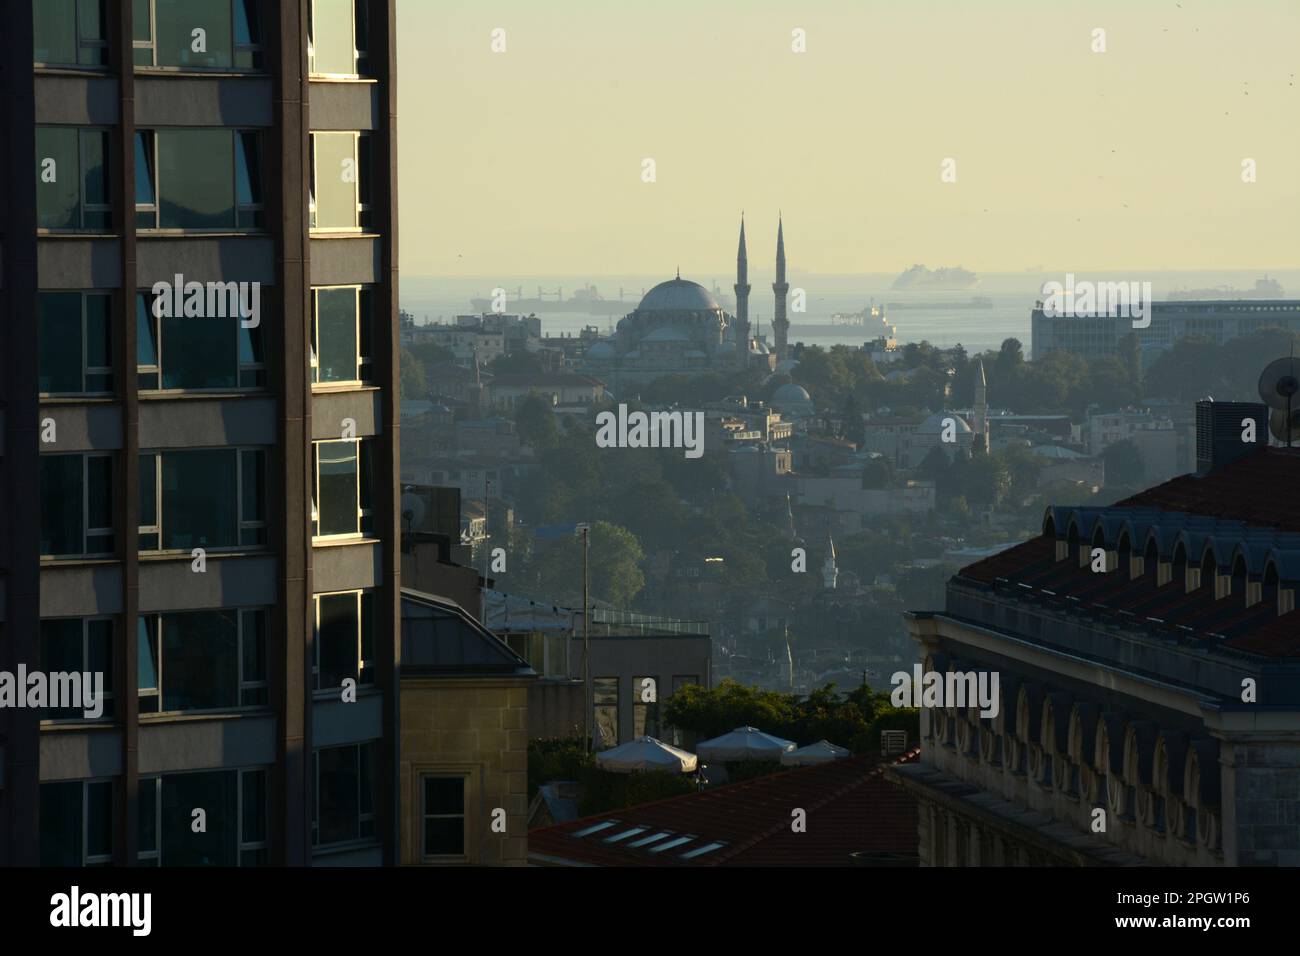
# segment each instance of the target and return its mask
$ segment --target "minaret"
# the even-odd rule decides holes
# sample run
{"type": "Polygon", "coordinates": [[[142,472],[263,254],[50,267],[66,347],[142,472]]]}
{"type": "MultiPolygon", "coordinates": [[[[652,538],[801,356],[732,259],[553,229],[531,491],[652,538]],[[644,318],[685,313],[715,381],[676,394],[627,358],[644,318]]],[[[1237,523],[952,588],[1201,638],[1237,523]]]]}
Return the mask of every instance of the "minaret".
{"type": "Polygon", "coordinates": [[[776,280],[772,287],[775,294],[775,311],[773,321],[775,348],[778,363],[788,357],[788,335],[789,323],[786,313],[789,286],[786,280],[786,263],[783,239],[783,225],[779,216],[776,261],[776,280]]]}
{"type": "Polygon", "coordinates": [[[734,288],[736,300],[736,325],[735,340],[737,352],[736,361],[737,366],[742,369],[747,367],[749,355],[749,342],[748,299],[751,287],[748,281],[747,268],[747,257],[743,213],[742,214],[737,261],[737,280],[734,288]]]}
{"type": "Polygon", "coordinates": [[[827,534],[827,554],[823,566],[823,580],[827,590],[836,590],[838,574],[834,544],[828,525],[827,534]]]}
{"type": "Polygon", "coordinates": [[[981,358],[977,363],[975,386],[973,423],[976,441],[980,442],[986,455],[990,452],[990,426],[988,417],[987,386],[983,363],[981,358]]]}

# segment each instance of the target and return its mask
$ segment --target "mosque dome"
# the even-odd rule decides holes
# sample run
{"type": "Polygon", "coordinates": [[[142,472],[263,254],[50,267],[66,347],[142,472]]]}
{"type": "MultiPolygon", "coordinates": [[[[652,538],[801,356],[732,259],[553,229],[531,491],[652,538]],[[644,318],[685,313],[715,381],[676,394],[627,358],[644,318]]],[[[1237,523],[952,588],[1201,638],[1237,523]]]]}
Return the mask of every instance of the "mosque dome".
{"type": "Polygon", "coordinates": [[[801,386],[795,383],[788,383],[778,387],[771,399],[773,404],[780,402],[811,402],[810,394],[801,386]]]}
{"type": "Polygon", "coordinates": [[[928,417],[916,428],[916,435],[940,435],[945,427],[945,420],[950,419],[954,421],[955,430],[956,434],[970,434],[972,430],[967,422],[960,416],[949,410],[944,410],[928,417]]]}
{"type": "Polygon", "coordinates": [[[617,356],[617,352],[614,346],[610,343],[606,341],[599,341],[586,350],[585,357],[588,359],[609,359],[617,356]]]}
{"type": "Polygon", "coordinates": [[[682,311],[691,312],[720,310],[720,306],[709,291],[697,283],[682,279],[679,277],[656,285],[645,294],[638,307],[638,311],[647,312],[682,311]]]}

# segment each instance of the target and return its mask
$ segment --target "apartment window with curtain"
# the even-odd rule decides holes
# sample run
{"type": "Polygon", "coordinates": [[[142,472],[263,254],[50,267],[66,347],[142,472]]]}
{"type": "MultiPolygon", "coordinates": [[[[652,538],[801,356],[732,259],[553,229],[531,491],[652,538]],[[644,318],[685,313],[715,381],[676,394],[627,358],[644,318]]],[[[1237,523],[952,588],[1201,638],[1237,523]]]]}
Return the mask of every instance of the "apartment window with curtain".
{"type": "Polygon", "coordinates": [[[259,231],[265,227],[262,140],[258,131],[202,128],[168,129],[138,129],[135,136],[135,207],[138,230],[259,231]]]}
{"type": "MultiPolygon", "coordinates": [[[[110,719],[113,715],[113,618],[100,618],[42,619],[40,626],[40,669],[47,674],[63,673],[92,674],[102,674],[102,713],[100,719],[110,719]]],[[[70,708],[48,708],[42,718],[52,720],[85,720],[85,709],[79,706],[70,708]]],[[[93,687],[87,689],[83,683],[83,694],[88,694],[93,687]]]]}
{"type": "Polygon", "coordinates": [[[85,454],[41,455],[39,469],[41,528],[41,555],[52,557],[111,557],[115,551],[113,505],[113,464],[111,453],[85,454]]]}
{"type": "Polygon", "coordinates": [[[372,336],[373,294],[370,289],[360,286],[316,287],[312,292],[313,315],[310,360],[313,385],[357,385],[372,381],[373,353],[372,336]]]}
{"type": "Polygon", "coordinates": [[[140,715],[210,711],[222,711],[266,707],[268,696],[266,668],[267,612],[261,609],[222,609],[141,615],[137,622],[137,689],[140,715]]]}
{"type": "Polygon", "coordinates": [[[35,173],[38,229],[51,231],[103,233],[111,230],[113,223],[110,194],[110,131],[103,129],[60,126],[37,126],[35,136],[35,173]]]}
{"type": "Polygon", "coordinates": [[[139,548],[142,552],[171,551],[189,552],[196,547],[207,549],[260,548],[267,543],[266,450],[258,448],[224,448],[147,451],[140,454],[139,481],[140,511],[139,548]]]}
{"type": "Polygon", "coordinates": [[[256,71],[263,69],[261,2],[257,0],[133,0],[133,59],[136,67],[178,70],[256,71]]]}
{"type": "Polygon", "coordinates": [[[351,78],[367,75],[368,70],[369,30],[366,0],[308,0],[308,65],[310,75],[351,78]]]}
{"type": "Polygon", "coordinates": [[[137,384],[142,391],[246,390],[264,388],[267,383],[267,359],[264,329],[268,327],[269,295],[260,296],[258,312],[260,322],[254,327],[245,327],[242,317],[237,315],[213,316],[156,315],[153,292],[138,292],[135,302],[137,337],[137,384]]]}
{"type": "Polygon", "coordinates": [[[365,132],[311,132],[310,137],[311,161],[311,182],[309,200],[309,224],[312,231],[358,232],[372,227],[371,156],[371,135],[365,132]]]}
{"type": "Polygon", "coordinates": [[[104,68],[108,63],[108,26],[106,0],[32,0],[34,64],[38,66],[61,67],[104,68]]]}
{"type": "Polygon", "coordinates": [[[37,295],[38,376],[40,395],[109,395],[113,389],[111,342],[112,338],[112,294],[105,292],[46,292],[37,295]]]}

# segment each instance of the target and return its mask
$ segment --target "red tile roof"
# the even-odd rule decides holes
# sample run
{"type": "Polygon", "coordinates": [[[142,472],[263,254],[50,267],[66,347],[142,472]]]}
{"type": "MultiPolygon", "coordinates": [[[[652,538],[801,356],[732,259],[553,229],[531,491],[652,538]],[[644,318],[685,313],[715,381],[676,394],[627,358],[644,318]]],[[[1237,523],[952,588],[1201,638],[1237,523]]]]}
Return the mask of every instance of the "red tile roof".
{"type": "MultiPolygon", "coordinates": [[[[1300,611],[1278,616],[1274,603],[1265,600],[1246,609],[1238,592],[1214,601],[1213,592],[1203,587],[1189,593],[1177,579],[1157,587],[1149,576],[1133,580],[1126,574],[1094,574],[1074,556],[1055,561],[1056,540],[1042,535],[970,565],[958,572],[958,577],[1036,602],[1066,607],[1120,623],[1152,626],[1174,637],[1209,639],[1222,646],[1272,657],[1300,656],[1300,611]]],[[[1288,532],[1300,532],[1300,451],[1270,448],[1205,476],[1183,475],[1110,506],[1115,509],[1154,508],[1167,512],[1239,521],[1252,528],[1288,532]]]]}
{"type": "MultiPolygon", "coordinates": [[[[852,757],[602,814],[528,832],[530,859],[534,862],[566,862],[578,866],[848,866],[851,852],[859,851],[915,855],[918,847],[918,818],[914,799],[883,776],[883,765],[875,757],[852,757]],[[798,807],[806,811],[806,832],[792,831],[792,811],[798,807]],[[685,860],[682,855],[717,842],[724,845],[685,860]],[[690,840],[655,854],[654,848],[688,836],[690,840]],[[582,837],[574,835],[604,822],[613,824],[582,837]],[[628,845],[661,833],[669,834],[640,847],[628,845]],[[612,843],[608,840],[638,827],[645,830],[612,843]]],[[[915,749],[897,762],[913,762],[920,753],[915,749]]]]}

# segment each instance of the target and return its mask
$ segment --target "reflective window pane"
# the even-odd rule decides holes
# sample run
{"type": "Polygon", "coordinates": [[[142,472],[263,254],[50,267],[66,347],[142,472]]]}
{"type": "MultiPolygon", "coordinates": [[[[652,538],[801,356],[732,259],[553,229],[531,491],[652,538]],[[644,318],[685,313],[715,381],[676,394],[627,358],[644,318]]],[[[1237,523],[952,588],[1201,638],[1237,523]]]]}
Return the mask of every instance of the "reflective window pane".
{"type": "Polygon", "coordinates": [[[155,0],[157,40],[157,66],[183,67],[230,68],[233,64],[232,24],[230,0],[155,0]]]}
{"type": "Polygon", "coordinates": [[[354,746],[317,750],[318,769],[317,794],[319,806],[319,843],[325,844],[358,839],[360,835],[360,774],[358,748],[354,746]]]}
{"type": "Polygon", "coordinates": [[[156,320],[152,314],[152,296],[140,293],[136,298],[137,340],[137,365],[143,367],[157,366],[156,320]]]}
{"type": "Polygon", "coordinates": [[[317,291],[317,382],[348,382],[357,380],[357,293],[354,288],[340,289],[321,289],[317,291]]]}
{"type": "Polygon", "coordinates": [[[75,455],[45,455],[40,458],[41,526],[41,555],[73,555],[83,553],[83,456],[75,455]]]}
{"type": "Polygon", "coordinates": [[[39,228],[58,229],[80,228],[80,152],[78,130],[70,127],[37,127],[35,139],[35,169],[38,221],[39,228]]]}
{"type": "Polygon", "coordinates": [[[339,688],[345,678],[356,680],[358,676],[358,597],[355,593],[319,596],[319,628],[318,633],[320,666],[318,684],[319,688],[339,688]]]}
{"type": "Polygon", "coordinates": [[[358,171],[356,167],[355,146],[356,139],[353,133],[313,133],[314,153],[314,193],[316,204],[316,229],[349,229],[357,226],[357,183],[358,171]]]}
{"type": "Polygon", "coordinates": [[[162,620],[162,677],[163,711],[233,708],[239,706],[238,683],[237,615],[235,611],[220,610],[163,615],[162,620]]]}
{"type": "Polygon", "coordinates": [[[167,866],[236,866],[238,856],[238,835],[237,770],[167,775],[162,778],[162,801],[160,849],[163,864],[167,866]],[[194,833],[192,829],[192,809],[200,806],[206,810],[206,833],[194,833]]]}
{"type": "Polygon", "coordinates": [[[312,23],[312,44],[314,52],[313,72],[320,74],[334,74],[351,75],[355,73],[353,24],[354,0],[313,0],[312,23]]]}
{"type": "Polygon", "coordinates": [[[38,356],[39,392],[49,394],[82,392],[82,295],[76,292],[66,293],[42,292],[37,298],[38,356]]]}
{"type": "Polygon", "coordinates": [[[133,40],[142,41],[151,40],[150,4],[149,0],[133,0],[133,40]]]}
{"type": "Polygon", "coordinates": [[[135,136],[135,201],[137,205],[153,205],[155,201],[155,183],[153,145],[153,135],[151,131],[138,131],[135,136]]]}
{"type": "Polygon", "coordinates": [[[320,532],[322,536],[358,533],[358,474],[357,443],[348,441],[317,443],[318,463],[318,501],[320,532]]]}
{"type": "Polygon", "coordinates": [[[86,804],[86,856],[107,856],[112,854],[113,813],[113,783],[108,781],[87,783],[85,796],[86,804]]]}
{"type": "Polygon", "coordinates": [[[157,691],[157,649],[156,618],[151,616],[138,618],[137,640],[138,648],[137,686],[140,691],[157,691]]]}
{"type": "Polygon", "coordinates": [[[232,132],[228,130],[199,129],[195,130],[157,130],[160,204],[160,227],[165,228],[231,228],[235,227],[234,182],[232,132]]]}
{"type": "Polygon", "coordinates": [[[164,352],[162,388],[173,389],[234,388],[238,383],[238,318],[214,316],[210,317],[181,316],[160,318],[164,352]]]}
{"type": "Polygon", "coordinates": [[[78,40],[76,22],[76,10],[74,0],[32,0],[34,28],[34,62],[49,65],[77,65],[78,40]]]}
{"type": "Polygon", "coordinates": [[[108,367],[112,364],[111,354],[110,297],[102,294],[89,294],[85,295],[86,364],[87,368],[108,367]]]}
{"type": "Polygon", "coordinates": [[[83,786],[80,781],[61,783],[45,783],[40,785],[39,827],[40,831],[40,862],[43,867],[79,867],[83,865],[83,829],[82,808],[83,786]]]}
{"type": "Polygon", "coordinates": [[[162,454],[162,528],[164,549],[190,550],[195,547],[230,547],[238,544],[238,515],[236,505],[236,450],[175,451],[162,454]]]}

